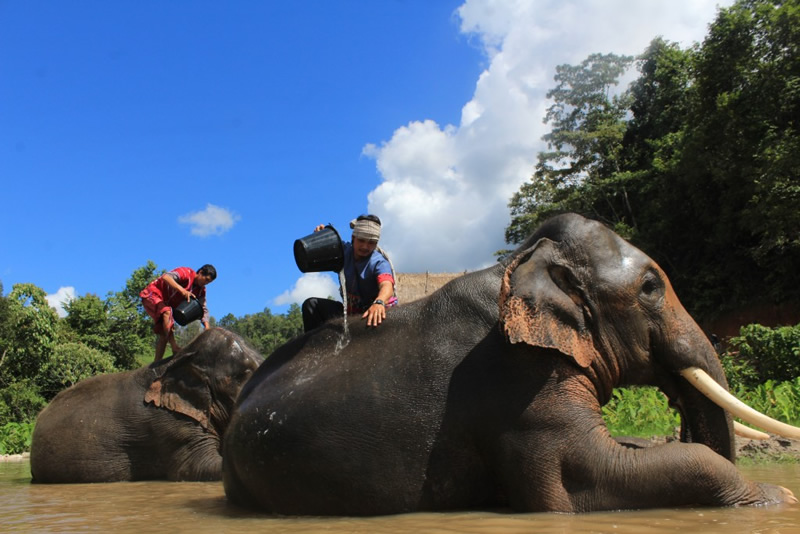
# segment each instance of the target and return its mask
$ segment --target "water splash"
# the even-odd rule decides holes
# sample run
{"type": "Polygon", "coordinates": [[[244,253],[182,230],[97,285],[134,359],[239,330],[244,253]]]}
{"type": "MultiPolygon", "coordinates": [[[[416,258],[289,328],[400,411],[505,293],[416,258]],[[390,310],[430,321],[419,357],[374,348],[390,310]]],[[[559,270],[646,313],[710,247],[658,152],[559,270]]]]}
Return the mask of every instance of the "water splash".
{"type": "Polygon", "coordinates": [[[347,311],[348,305],[346,282],[343,269],[338,272],[340,286],[342,290],[343,306],[343,331],[336,344],[334,353],[338,354],[349,344],[350,340],[348,322],[348,315],[347,311]]]}

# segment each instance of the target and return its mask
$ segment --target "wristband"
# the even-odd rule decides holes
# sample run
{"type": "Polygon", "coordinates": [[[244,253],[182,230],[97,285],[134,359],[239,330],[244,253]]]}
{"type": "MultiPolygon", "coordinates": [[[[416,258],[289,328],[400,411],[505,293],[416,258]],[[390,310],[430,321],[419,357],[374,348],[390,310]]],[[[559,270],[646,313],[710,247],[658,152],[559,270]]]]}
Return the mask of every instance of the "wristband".
{"type": "Polygon", "coordinates": [[[385,307],[385,303],[381,299],[377,299],[372,303],[374,304],[378,304],[385,307]]]}

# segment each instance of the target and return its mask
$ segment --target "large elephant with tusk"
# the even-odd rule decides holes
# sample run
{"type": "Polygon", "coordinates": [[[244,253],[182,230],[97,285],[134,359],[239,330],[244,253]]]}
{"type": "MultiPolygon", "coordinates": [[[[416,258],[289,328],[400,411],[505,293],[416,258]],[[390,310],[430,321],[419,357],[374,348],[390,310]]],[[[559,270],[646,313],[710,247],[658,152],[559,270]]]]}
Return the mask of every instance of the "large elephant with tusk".
{"type": "Polygon", "coordinates": [[[421,511],[505,507],[521,512],[571,512],[690,505],[725,506],[798,502],[786,488],[746,480],[734,465],[734,429],[729,411],[740,407],[727,392],[726,380],[713,347],[679,301],[662,269],[643,253],[599,223],[570,213],[547,220],[521,248],[493,267],[460,277],[425,299],[396,308],[379,328],[351,328],[350,339],[343,339],[342,322],[332,322],[277,349],[242,389],[223,442],[223,479],[229,500],[276,514],[371,515],[421,511]],[[644,448],[625,446],[611,438],[600,411],[616,386],[658,385],[682,415],[682,441],[644,448]],[[723,408],[706,395],[722,399],[723,408]]]}

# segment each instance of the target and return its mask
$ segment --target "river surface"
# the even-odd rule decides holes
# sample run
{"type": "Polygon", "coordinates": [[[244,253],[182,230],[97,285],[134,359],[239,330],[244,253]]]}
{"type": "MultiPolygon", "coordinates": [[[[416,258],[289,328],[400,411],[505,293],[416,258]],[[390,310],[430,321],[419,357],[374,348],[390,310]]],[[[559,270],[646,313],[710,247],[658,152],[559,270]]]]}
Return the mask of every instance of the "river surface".
{"type": "MultiPolygon", "coordinates": [[[[35,485],[30,483],[29,461],[0,463],[0,532],[136,532],[246,533],[255,532],[295,533],[308,532],[345,533],[520,533],[616,533],[620,534],[687,533],[760,533],[800,534],[800,505],[788,506],[729,508],[693,508],[597,513],[577,515],[551,514],[512,514],[489,512],[424,513],[370,518],[342,518],[278,517],[251,512],[227,504],[221,482],[207,483],[142,482],[59,485],[35,485]]],[[[773,465],[763,466],[742,466],[741,471],[751,479],[784,485],[800,496],[800,465],[773,465]]]]}

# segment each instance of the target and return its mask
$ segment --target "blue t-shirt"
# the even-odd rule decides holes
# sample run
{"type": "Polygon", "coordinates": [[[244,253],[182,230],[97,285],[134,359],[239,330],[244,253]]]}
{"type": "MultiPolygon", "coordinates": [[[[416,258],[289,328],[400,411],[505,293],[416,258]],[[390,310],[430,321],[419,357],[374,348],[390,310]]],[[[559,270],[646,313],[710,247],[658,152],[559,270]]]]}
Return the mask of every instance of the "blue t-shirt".
{"type": "Polygon", "coordinates": [[[356,262],[354,257],[352,243],[344,242],[344,264],[343,269],[345,278],[348,307],[348,313],[360,313],[366,310],[377,297],[379,289],[378,277],[383,274],[392,275],[391,267],[387,259],[377,250],[373,251],[370,257],[364,260],[356,262]]]}

